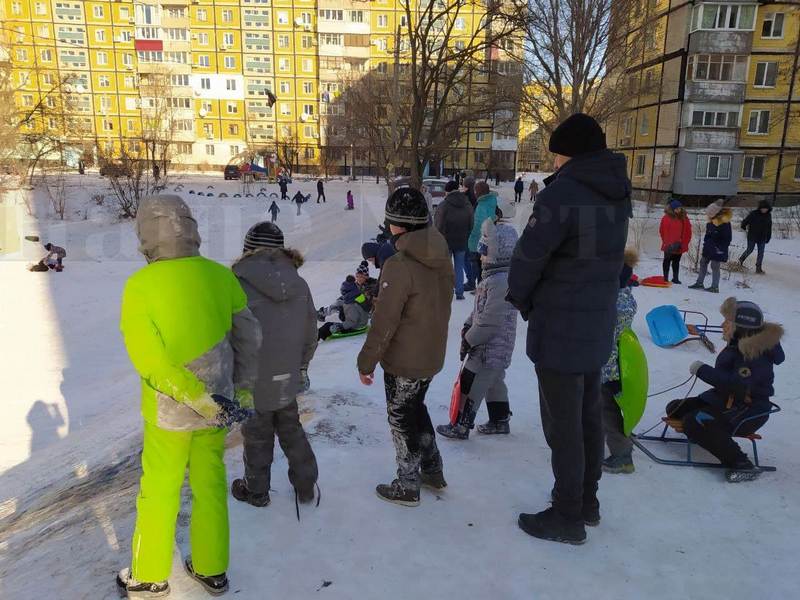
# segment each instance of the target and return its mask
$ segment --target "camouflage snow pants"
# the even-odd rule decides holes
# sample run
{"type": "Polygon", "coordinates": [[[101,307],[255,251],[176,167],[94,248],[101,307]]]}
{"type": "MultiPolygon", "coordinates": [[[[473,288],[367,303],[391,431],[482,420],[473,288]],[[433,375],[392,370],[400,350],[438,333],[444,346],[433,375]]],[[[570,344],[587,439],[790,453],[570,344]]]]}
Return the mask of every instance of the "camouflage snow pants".
{"type": "Polygon", "coordinates": [[[424,399],[432,379],[410,379],[385,373],[384,378],[387,402],[388,419],[395,448],[398,467],[398,479],[405,489],[420,490],[420,470],[427,473],[435,473],[443,471],[442,459],[436,443],[434,429],[424,399]]]}

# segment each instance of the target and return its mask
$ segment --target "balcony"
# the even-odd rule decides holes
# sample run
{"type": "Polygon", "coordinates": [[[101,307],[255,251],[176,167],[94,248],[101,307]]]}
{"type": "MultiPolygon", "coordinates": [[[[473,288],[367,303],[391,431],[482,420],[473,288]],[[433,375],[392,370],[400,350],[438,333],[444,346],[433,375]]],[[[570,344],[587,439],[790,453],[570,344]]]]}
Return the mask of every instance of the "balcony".
{"type": "Polygon", "coordinates": [[[683,142],[682,146],[688,149],[711,150],[735,150],[738,146],[739,128],[716,128],[690,127],[683,131],[683,142]]]}
{"type": "Polygon", "coordinates": [[[685,101],[698,102],[743,103],[745,97],[746,83],[734,81],[686,81],[685,101]]]}
{"type": "Polygon", "coordinates": [[[714,53],[737,54],[742,54],[746,55],[750,53],[752,46],[753,32],[749,31],[697,31],[691,34],[689,41],[689,54],[701,53],[705,54],[714,53]]]}

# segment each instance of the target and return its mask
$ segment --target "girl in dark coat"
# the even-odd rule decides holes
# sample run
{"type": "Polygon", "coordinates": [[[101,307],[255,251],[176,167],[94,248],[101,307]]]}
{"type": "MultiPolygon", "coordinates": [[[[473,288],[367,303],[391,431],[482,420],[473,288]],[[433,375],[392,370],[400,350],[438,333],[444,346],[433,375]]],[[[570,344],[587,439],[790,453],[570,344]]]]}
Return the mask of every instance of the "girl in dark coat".
{"type": "Polygon", "coordinates": [[[732,228],[730,224],[733,215],[731,209],[723,207],[723,201],[719,200],[707,207],[706,212],[709,221],[706,226],[697,281],[689,289],[704,289],[708,292],[719,293],[720,272],[721,264],[729,260],[729,247],[732,240],[732,228]],[[710,265],[712,273],[712,286],[704,288],[704,281],[710,265]]]}
{"type": "Polygon", "coordinates": [[[695,398],[671,401],[667,406],[667,416],[672,419],[680,419],[686,436],[718,458],[729,469],[725,477],[731,482],[753,479],[758,476],[759,472],[733,439],[733,433],[739,436],[752,434],[766,423],[771,406],[769,398],[774,395],[774,366],[784,363],[785,355],[780,343],[784,330],[780,325],[766,322],[759,306],[754,303],[728,298],[720,308],[725,320],[723,324],[724,337],[728,344],[717,357],[714,367],[695,360],[690,367],[690,372],[713,387],[695,398]]]}
{"type": "Polygon", "coordinates": [[[759,204],[757,209],[750,212],[746,218],[742,221],[741,228],[747,232],[747,247],[745,251],[738,260],[741,266],[757,246],[756,274],[765,274],[762,268],[765,249],[765,245],[769,243],[771,239],[772,229],[772,219],[771,214],[772,208],[769,202],[762,200],[759,204]]]}

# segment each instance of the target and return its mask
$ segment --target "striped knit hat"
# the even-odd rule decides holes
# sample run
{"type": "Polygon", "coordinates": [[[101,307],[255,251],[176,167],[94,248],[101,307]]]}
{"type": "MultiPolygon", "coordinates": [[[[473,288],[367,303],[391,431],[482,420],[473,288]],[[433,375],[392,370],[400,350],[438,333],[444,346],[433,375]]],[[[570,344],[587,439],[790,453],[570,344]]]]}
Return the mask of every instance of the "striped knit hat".
{"type": "Polygon", "coordinates": [[[393,192],[387,201],[385,209],[385,216],[387,223],[408,229],[418,229],[427,226],[430,218],[426,200],[421,192],[411,187],[400,187],[393,192]]]}
{"type": "Polygon", "coordinates": [[[279,227],[273,223],[264,221],[256,224],[250,228],[245,237],[244,244],[244,253],[262,248],[284,248],[284,237],[283,233],[279,227]]]}

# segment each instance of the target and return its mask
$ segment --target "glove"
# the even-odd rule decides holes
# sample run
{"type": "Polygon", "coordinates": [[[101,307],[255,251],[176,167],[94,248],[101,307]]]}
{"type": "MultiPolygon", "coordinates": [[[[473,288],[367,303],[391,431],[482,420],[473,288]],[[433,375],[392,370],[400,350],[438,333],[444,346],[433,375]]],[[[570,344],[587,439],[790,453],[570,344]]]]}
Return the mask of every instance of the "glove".
{"type": "Polygon", "coordinates": [[[323,322],[327,321],[326,320],[327,314],[327,308],[323,307],[317,310],[317,317],[318,321],[323,322]]]}
{"type": "Polygon", "coordinates": [[[229,428],[236,424],[244,421],[251,417],[256,412],[252,409],[243,408],[236,402],[218,394],[211,395],[213,400],[220,408],[215,420],[218,427],[223,428],[229,428]]]}
{"type": "Polygon", "coordinates": [[[695,361],[690,365],[689,370],[691,374],[696,376],[700,368],[706,364],[701,361],[695,361]]]}
{"type": "Polygon", "coordinates": [[[466,340],[462,339],[459,356],[462,363],[470,352],[472,348],[466,340]]]}
{"type": "Polygon", "coordinates": [[[471,326],[466,324],[462,327],[461,334],[461,339],[464,340],[466,335],[469,330],[471,326]]]}
{"type": "Polygon", "coordinates": [[[254,399],[252,391],[248,389],[240,389],[235,391],[234,400],[240,407],[246,409],[254,409],[254,399]]]}
{"type": "Polygon", "coordinates": [[[205,393],[196,399],[186,403],[191,409],[204,418],[209,421],[215,421],[220,411],[220,407],[211,395],[205,393]]]}
{"type": "Polygon", "coordinates": [[[307,372],[307,368],[301,368],[300,373],[301,378],[300,389],[299,388],[300,393],[306,393],[310,388],[310,380],[307,372]]]}

